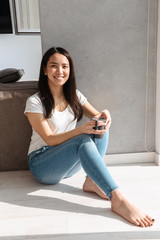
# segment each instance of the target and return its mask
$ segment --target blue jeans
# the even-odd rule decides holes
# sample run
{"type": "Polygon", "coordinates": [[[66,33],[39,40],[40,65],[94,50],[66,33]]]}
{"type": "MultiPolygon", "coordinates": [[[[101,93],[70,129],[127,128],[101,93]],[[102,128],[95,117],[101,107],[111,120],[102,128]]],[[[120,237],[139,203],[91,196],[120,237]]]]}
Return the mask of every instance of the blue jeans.
{"type": "Polygon", "coordinates": [[[35,178],[40,182],[46,184],[55,184],[59,182],[63,179],[71,176],[77,172],[83,167],[84,170],[89,177],[105,192],[107,196],[111,199],[111,192],[118,187],[109,172],[108,169],[103,160],[107,149],[108,144],[109,132],[107,131],[104,135],[102,139],[98,139],[93,136],[95,135],[89,135],[85,134],[79,135],[59,145],[53,146],[45,146],[38,150],[34,151],[29,154],[29,164],[30,170],[35,178]]]}

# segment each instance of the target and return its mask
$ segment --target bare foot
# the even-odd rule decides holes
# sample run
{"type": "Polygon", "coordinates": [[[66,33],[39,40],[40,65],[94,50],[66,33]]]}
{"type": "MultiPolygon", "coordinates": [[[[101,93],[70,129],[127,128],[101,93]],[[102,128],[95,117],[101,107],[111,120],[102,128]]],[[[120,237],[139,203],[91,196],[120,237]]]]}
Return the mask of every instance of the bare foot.
{"type": "Polygon", "coordinates": [[[102,198],[108,200],[110,199],[106,196],[106,195],[99,187],[96,183],[95,183],[87,176],[85,181],[83,185],[83,190],[86,192],[93,192],[97,194],[102,198]]]}
{"type": "Polygon", "coordinates": [[[112,210],[112,211],[116,213],[125,219],[129,222],[137,226],[145,227],[152,226],[154,222],[154,219],[153,219],[149,216],[130,203],[120,192],[118,189],[117,189],[112,192],[111,204],[112,210]]]}

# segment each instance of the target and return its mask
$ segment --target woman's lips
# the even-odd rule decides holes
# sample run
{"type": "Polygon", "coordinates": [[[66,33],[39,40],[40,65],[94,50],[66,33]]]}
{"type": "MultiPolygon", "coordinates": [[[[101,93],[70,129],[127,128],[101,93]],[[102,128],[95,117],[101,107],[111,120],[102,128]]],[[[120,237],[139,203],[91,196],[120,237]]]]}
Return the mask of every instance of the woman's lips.
{"type": "Polygon", "coordinates": [[[58,80],[61,80],[65,77],[63,76],[54,76],[54,78],[58,80]]]}

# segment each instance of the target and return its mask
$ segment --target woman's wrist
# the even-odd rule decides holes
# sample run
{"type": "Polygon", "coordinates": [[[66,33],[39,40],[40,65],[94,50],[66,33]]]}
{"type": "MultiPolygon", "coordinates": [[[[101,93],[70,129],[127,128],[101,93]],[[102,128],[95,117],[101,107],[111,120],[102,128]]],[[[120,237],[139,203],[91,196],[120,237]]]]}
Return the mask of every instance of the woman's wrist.
{"type": "Polygon", "coordinates": [[[77,134],[78,135],[85,133],[83,131],[82,125],[76,128],[77,134]]]}

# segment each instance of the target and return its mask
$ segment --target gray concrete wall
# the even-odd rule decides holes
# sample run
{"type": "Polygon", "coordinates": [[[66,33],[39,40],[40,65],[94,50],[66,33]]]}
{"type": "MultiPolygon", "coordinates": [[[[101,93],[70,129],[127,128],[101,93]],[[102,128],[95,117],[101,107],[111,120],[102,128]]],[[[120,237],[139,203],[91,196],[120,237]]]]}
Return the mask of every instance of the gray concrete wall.
{"type": "Polygon", "coordinates": [[[73,0],[39,0],[40,4],[40,15],[41,27],[42,47],[44,53],[50,46],[58,46],[66,48],[70,53],[73,59],[75,66],[77,82],[77,86],[88,99],[97,109],[101,110],[105,108],[109,109],[112,116],[112,125],[110,129],[110,139],[108,153],[129,153],[151,151],[155,149],[155,71],[156,49],[157,5],[157,0],[73,0]]]}

